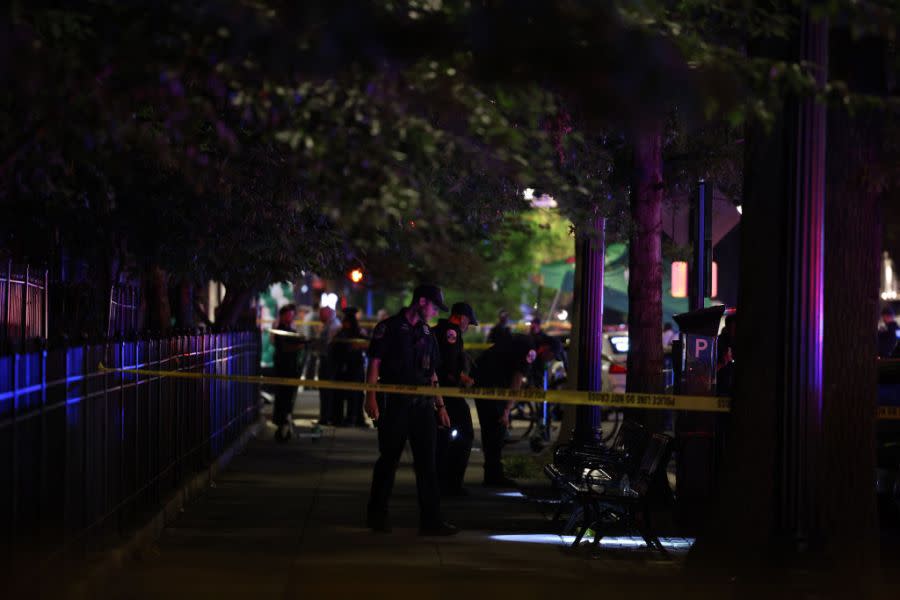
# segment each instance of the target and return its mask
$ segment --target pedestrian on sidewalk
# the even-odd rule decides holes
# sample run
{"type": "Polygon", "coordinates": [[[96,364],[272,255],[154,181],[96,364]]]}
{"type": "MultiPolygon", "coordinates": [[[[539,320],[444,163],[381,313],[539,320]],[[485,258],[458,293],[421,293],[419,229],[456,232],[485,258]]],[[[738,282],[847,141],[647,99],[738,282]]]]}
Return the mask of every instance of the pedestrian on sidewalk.
{"type": "Polygon", "coordinates": [[[487,341],[492,344],[508,341],[512,333],[509,323],[509,312],[505,309],[501,309],[498,314],[498,321],[491,329],[488,335],[487,341]]]}
{"type": "MultiPolygon", "coordinates": [[[[479,387],[493,387],[517,390],[521,388],[537,356],[532,337],[524,334],[512,334],[508,339],[492,346],[479,357],[474,372],[474,384],[479,387]]],[[[483,485],[490,487],[516,487],[516,482],[505,475],[502,463],[502,449],[506,433],[510,424],[509,419],[510,411],[516,405],[516,400],[504,401],[475,399],[481,429],[482,449],[484,460],[484,474],[483,485]]]]}
{"type": "MultiPolygon", "coordinates": [[[[298,355],[304,344],[303,340],[295,333],[292,325],[296,314],[295,304],[288,304],[281,307],[279,311],[278,320],[272,328],[270,336],[275,349],[274,362],[274,373],[276,377],[296,378],[298,374],[298,355]]],[[[276,426],[275,440],[281,442],[287,441],[292,436],[292,426],[291,417],[297,388],[290,386],[277,386],[273,411],[273,422],[276,426]]]]}
{"type": "MultiPolygon", "coordinates": [[[[366,338],[357,319],[358,308],[348,307],[343,312],[342,328],[335,336],[329,348],[328,363],[332,365],[333,376],[336,381],[341,381],[362,383],[365,379],[365,353],[359,342],[366,338]]],[[[348,426],[367,427],[363,411],[363,391],[333,390],[333,398],[335,414],[344,414],[345,417],[341,425],[348,426]]]]}
{"type": "Polygon", "coordinates": [[[716,394],[720,396],[730,396],[733,390],[735,369],[735,350],[737,319],[737,314],[730,314],[725,317],[724,328],[717,338],[716,394]]]}
{"type": "MultiPolygon", "coordinates": [[[[378,427],[379,456],[375,464],[367,513],[367,526],[377,532],[390,532],[388,506],[398,465],[407,440],[412,448],[420,514],[420,535],[452,535],[458,532],[457,528],[443,520],[440,509],[440,497],[435,465],[435,454],[438,423],[443,427],[450,427],[450,420],[442,398],[436,395],[418,396],[395,394],[383,394],[379,401],[374,390],[366,393],[365,411],[378,427]]],[[[440,310],[447,310],[440,287],[420,284],[414,291],[411,305],[375,326],[369,348],[369,363],[367,382],[424,386],[437,386],[437,378],[435,370],[440,359],[436,341],[427,323],[440,310]]]]}
{"type": "MultiPolygon", "coordinates": [[[[334,367],[329,360],[329,347],[333,339],[341,329],[341,322],[336,316],[335,309],[328,307],[321,307],[319,313],[321,327],[316,345],[319,360],[318,367],[318,378],[324,380],[332,380],[334,375],[334,367]]],[[[340,425],[343,420],[343,414],[338,412],[336,404],[334,390],[319,389],[320,407],[319,425],[340,425]]]]}
{"type": "MultiPolygon", "coordinates": [[[[446,497],[468,495],[463,485],[465,472],[469,461],[474,437],[474,431],[470,407],[464,397],[447,397],[445,403],[452,427],[438,430],[436,461],[439,483],[442,495],[446,497]]],[[[479,325],[473,310],[468,303],[460,302],[452,305],[450,319],[441,319],[433,331],[438,344],[441,360],[437,373],[440,387],[471,387],[474,381],[468,374],[468,366],[464,348],[463,335],[470,325],[479,325]]]]}
{"type": "Polygon", "coordinates": [[[545,372],[554,361],[562,362],[564,370],[568,370],[568,356],[562,341],[546,333],[542,327],[542,316],[535,314],[529,325],[529,333],[536,355],[536,359],[530,367],[529,376],[529,385],[542,388],[545,372]]]}

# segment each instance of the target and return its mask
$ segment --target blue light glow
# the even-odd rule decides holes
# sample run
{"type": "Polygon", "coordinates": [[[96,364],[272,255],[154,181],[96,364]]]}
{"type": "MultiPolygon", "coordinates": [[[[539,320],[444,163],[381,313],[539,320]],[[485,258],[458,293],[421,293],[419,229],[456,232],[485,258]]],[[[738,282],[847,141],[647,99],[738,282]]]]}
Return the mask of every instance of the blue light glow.
{"type": "Polygon", "coordinates": [[[496,495],[500,497],[517,498],[526,498],[521,492],[517,491],[512,492],[498,492],[496,495]]]}

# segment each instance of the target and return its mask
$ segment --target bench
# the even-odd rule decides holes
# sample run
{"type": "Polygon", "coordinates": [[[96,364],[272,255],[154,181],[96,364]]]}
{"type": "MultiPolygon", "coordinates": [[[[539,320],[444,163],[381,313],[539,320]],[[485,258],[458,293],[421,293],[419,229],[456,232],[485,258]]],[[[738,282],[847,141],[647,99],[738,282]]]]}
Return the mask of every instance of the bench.
{"type": "Polygon", "coordinates": [[[603,537],[609,535],[614,530],[631,533],[637,530],[649,548],[660,551],[663,555],[669,556],[654,532],[651,520],[651,511],[658,477],[665,477],[665,470],[672,453],[673,437],[662,434],[653,434],[650,439],[637,467],[633,472],[613,474],[606,469],[595,469],[587,472],[581,481],[569,481],[567,485],[569,493],[580,510],[581,520],[572,547],[578,547],[589,528],[594,531],[593,547],[597,547],[603,537]],[[623,478],[626,474],[629,479],[626,485],[623,478]]]}
{"type": "MultiPolygon", "coordinates": [[[[614,474],[633,473],[638,466],[637,462],[643,454],[650,437],[643,426],[631,421],[624,421],[610,446],[595,444],[577,446],[573,444],[559,447],[554,453],[554,462],[543,467],[545,474],[560,493],[560,504],[553,518],[554,522],[558,521],[564,510],[573,504],[569,483],[580,482],[592,470],[601,469],[605,472],[614,474]]],[[[572,517],[577,520],[578,516],[574,510],[572,517]]]]}

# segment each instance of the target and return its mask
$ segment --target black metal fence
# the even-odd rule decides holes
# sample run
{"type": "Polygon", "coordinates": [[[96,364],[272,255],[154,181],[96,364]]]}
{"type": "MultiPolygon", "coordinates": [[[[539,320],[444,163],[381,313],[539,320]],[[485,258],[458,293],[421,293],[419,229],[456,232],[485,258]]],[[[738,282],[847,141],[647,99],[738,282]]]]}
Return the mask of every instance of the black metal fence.
{"type": "Polygon", "coordinates": [[[48,272],[44,270],[32,270],[29,266],[19,267],[8,261],[0,271],[0,353],[25,350],[27,342],[47,337],[47,282],[48,272]]]}
{"type": "Polygon", "coordinates": [[[108,337],[131,335],[138,330],[138,319],[140,306],[139,293],[139,287],[117,284],[112,286],[110,291],[109,314],[107,332],[108,337]]]}
{"type": "Polygon", "coordinates": [[[258,416],[258,391],[255,385],[209,380],[189,380],[98,371],[98,365],[206,373],[252,375],[259,373],[259,333],[251,332],[175,336],[156,340],[119,341],[48,351],[0,356],[0,538],[4,554],[10,552],[6,565],[33,565],[62,552],[69,556],[104,547],[146,522],[187,478],[208,467],[258,416]]]}

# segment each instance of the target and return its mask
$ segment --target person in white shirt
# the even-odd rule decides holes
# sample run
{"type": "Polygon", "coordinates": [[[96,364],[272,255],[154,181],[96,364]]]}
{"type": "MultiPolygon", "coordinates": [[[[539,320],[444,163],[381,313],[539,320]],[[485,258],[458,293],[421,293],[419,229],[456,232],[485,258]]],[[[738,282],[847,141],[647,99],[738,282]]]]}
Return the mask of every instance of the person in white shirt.
{"type": "Polygon", "coordinates": [[[671,346],[673,341],[678,335],[676,331],[675,332],[671,323],[665,323],[663,329],[662,338],[662,342],[663,348],[667,351],[671,351],[671,346]]]}

